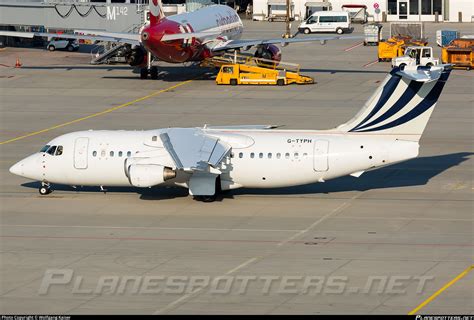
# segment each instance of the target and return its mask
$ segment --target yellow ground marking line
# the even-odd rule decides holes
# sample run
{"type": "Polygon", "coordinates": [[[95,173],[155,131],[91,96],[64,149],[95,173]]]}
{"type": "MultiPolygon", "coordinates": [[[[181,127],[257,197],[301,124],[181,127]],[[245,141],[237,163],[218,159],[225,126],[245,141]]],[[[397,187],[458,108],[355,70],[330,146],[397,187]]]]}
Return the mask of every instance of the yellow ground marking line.
{"type": "Polygon", "coordinates": [[[451,286],[458,281],[464,277],[471,271],[474,269],[474,265],[471,265],[466,269],[449,282],[447,283],[427,299],[414,309],[407,314],[409,315],[413,315],[417,313],[417,312],[428,304],[440,295],[440,294],[451,286]]]}
{"type": "Polygon", "coordinates": [[[183,82],[182,82],[167,88],[163,89],[142,97],[126,103],[96,113],[67,122],[53,126],[48,128],[33,132],[4,141],[0,142],[0,145],[2,145],[10,143],[43,133],[76,123],[92,118],[106,114],[129,106],[134,104],[148,99],[186,84],[194,80],[188,80],[183,82]]]}

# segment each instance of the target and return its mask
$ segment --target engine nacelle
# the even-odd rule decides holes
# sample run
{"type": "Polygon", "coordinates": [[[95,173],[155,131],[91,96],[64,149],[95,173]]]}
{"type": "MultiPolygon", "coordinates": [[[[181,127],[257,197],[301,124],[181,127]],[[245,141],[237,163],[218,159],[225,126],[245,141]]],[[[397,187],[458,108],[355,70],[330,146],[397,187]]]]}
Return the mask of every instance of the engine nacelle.
{"type": "Polygon", "coordinates": [[[259,62],[257,59],[258,65],[263,64],[261,65],[267,64],[278,65],[278,62],[282,61],[281,60],[281,51],[279,47],[275,45],[271,44],[266,44],[268,45],[259,45],[254,55],[255,58],[257,58],[274,61],[273,62],[273,63],[269,61],[264,61],[260,60],[259,62]]]}
{"type": "Polygon", "coordinates": [[[176,171],[171,168],[156,164],[131,164],[128,170],[128,175],[130,184],[136,187],[150,187],[158,185],[168,180],[172,179],[176,177],[176,171]]]}
{"type": "Polygon", "coordinates": [[[147,53],[146,51],[143,47],[139,46],[134,48],[133,48],[127,56],[126,59],[127,59],[127,63],[131,66],[138,66],[145,65],[147,62],[147,53]]]}

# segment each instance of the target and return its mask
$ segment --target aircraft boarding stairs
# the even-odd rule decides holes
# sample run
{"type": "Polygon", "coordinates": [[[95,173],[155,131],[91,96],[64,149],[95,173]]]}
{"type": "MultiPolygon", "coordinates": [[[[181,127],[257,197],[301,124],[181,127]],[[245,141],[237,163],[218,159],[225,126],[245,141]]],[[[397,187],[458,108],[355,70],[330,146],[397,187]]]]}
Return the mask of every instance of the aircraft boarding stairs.
{"type": "Polygon", "coordinates": [[[113,62],[125,62],[125,60],[123,57],[123,61],[116,58],[120,58],[116,55],[118,54],[120,50],[125,49],[126,45],[127,44],[120,44],[118,45],[114,45],[110,46],[107,50],[107,46],[104,46],[105,50],[101,53],[98,51],[94,54],[93,52],[92,54],[93,58],[90,63],[93,65],[95,65],[113,62]]]}

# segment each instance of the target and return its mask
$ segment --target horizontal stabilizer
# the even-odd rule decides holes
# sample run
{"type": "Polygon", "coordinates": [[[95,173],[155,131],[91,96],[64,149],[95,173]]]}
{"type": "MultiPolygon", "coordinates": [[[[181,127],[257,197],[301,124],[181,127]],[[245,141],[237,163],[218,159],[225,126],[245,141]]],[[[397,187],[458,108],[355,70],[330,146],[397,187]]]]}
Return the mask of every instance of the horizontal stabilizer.
{"type": "Polygon", "coordinates": [[[398,71],[394,70],[396,74],[402,77],[418,82],[428,82],[435,81],[439,79],[443,71],[445,71],[448,67],[449,69],[453,66],[449,65],[439,65],[441,66],[429,67],[421,67],[417,66],[411,67],[408,66],[403,69],[398,71]]]}
{"type": "Polygon", "coordinates": [[[239,125],[219,126],[209,126],[205,125],[204,129],[208,129],[227,130],[268,130],[278,128],[283,126],[281,125],[239,125]]]}

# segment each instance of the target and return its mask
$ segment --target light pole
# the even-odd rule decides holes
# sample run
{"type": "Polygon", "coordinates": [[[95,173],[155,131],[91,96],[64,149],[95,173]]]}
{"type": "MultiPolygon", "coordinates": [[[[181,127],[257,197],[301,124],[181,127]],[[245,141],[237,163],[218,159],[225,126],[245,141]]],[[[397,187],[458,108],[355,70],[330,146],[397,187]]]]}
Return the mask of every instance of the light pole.
{"type": "Polygon", "coordinates": [[[286,0],[286,33],[282,36],[285,38],[290,38],[292,37],[291,33],[290,12],[291,14],[290,6],[291,0],[286,0]]]}

